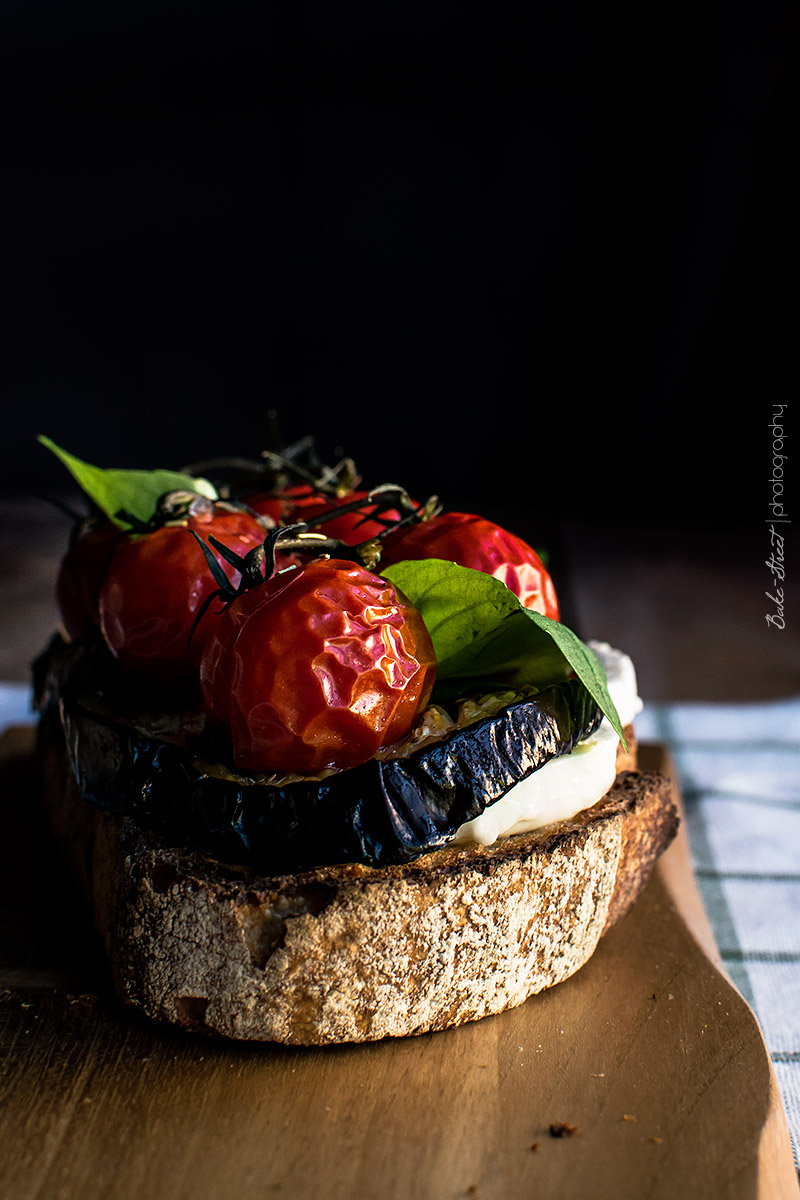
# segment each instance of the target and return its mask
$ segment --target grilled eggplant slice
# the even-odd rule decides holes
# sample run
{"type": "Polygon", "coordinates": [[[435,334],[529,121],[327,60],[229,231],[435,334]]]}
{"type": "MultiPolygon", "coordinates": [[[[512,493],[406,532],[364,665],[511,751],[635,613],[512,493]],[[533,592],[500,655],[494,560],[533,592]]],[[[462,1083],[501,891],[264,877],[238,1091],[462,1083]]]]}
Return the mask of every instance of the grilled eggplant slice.
{"type": "Polygon", "coordinates": [[[98,647],[69,646],[55,638],[34,671],[41,710],[58,706],[72,768],[83,798],[111,812],[126,815],[174,845],[184,845],[222,862],[275,873],[295,872],[338,863],[356,862],[378,867],[409,862],[448,843],[462,824],[480,815],[486,807],[551,759],[566,753],[598,727],[602,715],[584,686],[576,678],[553,685],[398,758],[374,759],[349,770],[286,782],[245,776],[208,760],[208,733],[199,710],[177,709],[145,727],[136,717],[131,685],[98,647]]]}

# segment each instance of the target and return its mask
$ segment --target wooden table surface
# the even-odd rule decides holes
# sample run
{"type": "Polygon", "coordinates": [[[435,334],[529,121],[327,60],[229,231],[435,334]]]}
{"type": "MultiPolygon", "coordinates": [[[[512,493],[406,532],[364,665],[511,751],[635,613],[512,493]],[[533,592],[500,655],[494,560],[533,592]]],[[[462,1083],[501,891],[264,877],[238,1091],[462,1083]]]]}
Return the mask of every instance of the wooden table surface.
{"type": "MultiPolygon", "coordinates": [[[[98,947],[39,832],[27,735],[6,737],[0,755],[0,796],[7,824],[0,873],[0,1197],[4,1200],[169,1198],[342,1197],[497,1198],[532,1196],[793,1198],[798,1194],[774,1079],[756,1022],[720,967],[691,876],[685,837],[669,852],[640,902],[574,979],[506,1014],[441,1034],[368,1046],[308,1051],[203,1040],[155,1026],[119,1011],[108,991],[98,947]],[[563,1140],[547,1135],[551,1121],[572,1122],[581,1132],[563,1140]]],[[[569,618],[583,636],[606,639],[633,655],[644,699],[765,699],[800,692],[798,633],[770,629],[765,621],[766,553],[761,527],[673,529],[567,523],[553,535],[553,574],[562,582],[569,618]]],[[[25,680],[28,664],[55,624],[52,582],[68,522],[40,501],[10,498],[0,503],[1,680],[25,680]]]]}

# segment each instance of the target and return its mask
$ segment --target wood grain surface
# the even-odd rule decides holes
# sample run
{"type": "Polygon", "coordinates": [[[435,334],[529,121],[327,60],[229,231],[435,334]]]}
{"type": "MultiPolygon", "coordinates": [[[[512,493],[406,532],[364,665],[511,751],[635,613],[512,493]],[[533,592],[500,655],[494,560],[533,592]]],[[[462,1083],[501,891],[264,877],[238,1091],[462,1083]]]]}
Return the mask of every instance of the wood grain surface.
{"type": "MultiPolygon", "coordinates": [[[[0,1196],[7,1200],[127,1200],[144,1195],[171,1200],[396,1198],[400,1200],[516,1200],[523,1197],[795,1199],[799,1192],[770,1062],[754,1015],[724,975],[695,889],[684,835],[670,848],[637,906],[602,942],[592,960],[572,979],[505,1014],[442,1033],[363,1046],[301,1049],[230,1043],[159,1027],[120,1009],[111,996],[96,944],[53,859],[37,813],[29,731],[14,731],[3,739],[0,799],[9,835],[0,851],[0,1196]]],[[[662,750],[645,747],[648,767],[665,764],[662,750]]]]}

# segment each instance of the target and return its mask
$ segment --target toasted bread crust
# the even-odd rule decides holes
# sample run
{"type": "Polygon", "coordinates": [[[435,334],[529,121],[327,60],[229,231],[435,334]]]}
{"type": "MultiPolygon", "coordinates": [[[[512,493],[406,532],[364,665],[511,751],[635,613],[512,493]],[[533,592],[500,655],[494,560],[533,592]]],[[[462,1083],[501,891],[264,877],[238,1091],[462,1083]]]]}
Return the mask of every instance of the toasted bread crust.
{"type": "Polygon", "coordinates": [[[128,819],[105,814],[82,800],[73,780],[56,720],[43,719],[39,732],[44,794],[52,825],[86,897],[106,948],[117,995],[154,1018],[229,1037],[304,1045],[365,1041],[430,1032],[500,1012],[569,977],[589,959],[603,933],[627,911],[646,883],[656,859],[676,833],[678,819],[669,784],[663,777],[624,771],[602,801],[578,817],[483,848],[464,846],[441,849],[407,864],[377,869],[353,863],[270,879],[167,846],[128,819]]]}

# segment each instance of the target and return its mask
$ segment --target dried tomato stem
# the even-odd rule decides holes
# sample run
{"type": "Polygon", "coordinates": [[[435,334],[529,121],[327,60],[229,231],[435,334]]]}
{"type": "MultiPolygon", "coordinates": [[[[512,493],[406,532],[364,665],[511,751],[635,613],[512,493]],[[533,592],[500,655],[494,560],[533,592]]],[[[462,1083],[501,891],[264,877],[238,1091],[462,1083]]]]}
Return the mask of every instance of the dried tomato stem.
{"type": "Polygon", "coordinates": [[[335,507],[308,519],[303,523],[310,528],[325,524],[343,515],[355,512],[363,512],[362,522],[371,521],[384,522],[387,531],[418,519],[429,519],[428,506],[438,504],[438,498],[432,497],[422,506],[415,505],[404,488],[394,484],[383,484],[371,490],[365,498],[360,498],[335,507]],[[398,509],[406,515],[398,519],[384,518],[382,513],[398,509]]]}
{"type": "Polygon", "coordinates": [[[226,608],[241,594],[261,585],[275,573],[276,552],[307,555],[313,557],[334,557],[363,565],[369,570],[375,570],[381,558],[381,538],[389,531],[415,522],[428,520],[440,510],[438,498],[432,495],[423,505],[414,504],[405,489],[393,484],[384,484],[372,490],[367,497],[338,506],[313,519],[271,529],[261,545],[241,556],[209,534],[208,541],[225,561],[239,571],[241,578],[238,587],[233,586],[213,553],[193,529],[193,535],[200,546],[218,587],[204,603],[193,624],[190,638],[212,599],[219,598],[226,608]],[[366,506],[370,509],[364,519],[379,520],[384,511],[398,509],[405,514],[396,520],[386,519],[386,528],[378,535],[353,545],[316,531],[312,527],[344,514],[360,511],[366,506]]]}
{"type": "Polygon", "coordinates": [[[343,458],[332,467],[317,463],[308,469],[291,458],[287,452],[281,454],[266,450],[261,455],[274,471],[288,473],[309,484],[314,490],[333,497],[338,497],[356,486],[360,478],[357,473],[353,459],[343,458]]]}

